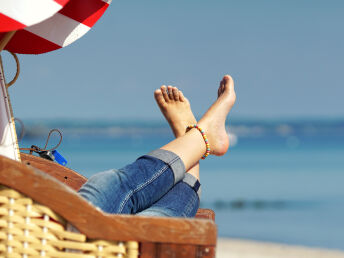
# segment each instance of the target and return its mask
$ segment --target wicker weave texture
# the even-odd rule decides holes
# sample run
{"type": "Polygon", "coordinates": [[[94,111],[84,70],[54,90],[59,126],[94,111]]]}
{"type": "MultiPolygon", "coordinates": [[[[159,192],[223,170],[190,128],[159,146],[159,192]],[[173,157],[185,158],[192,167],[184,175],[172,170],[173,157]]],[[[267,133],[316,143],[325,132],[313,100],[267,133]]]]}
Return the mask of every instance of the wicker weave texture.
{"type": "Polygon", "coordinates": [[[123,257],[133,258],[138,256],[138,242],[118,242],[99,240],[89,241],[85,235],[79,233],[71,232],[66,230],[66,221],[50,209],[37,203],[29,198],[12,189],[0,185],[0,257],[18,257],[22,258],[37,257],[62,257],[74,258],[123,257]]]}

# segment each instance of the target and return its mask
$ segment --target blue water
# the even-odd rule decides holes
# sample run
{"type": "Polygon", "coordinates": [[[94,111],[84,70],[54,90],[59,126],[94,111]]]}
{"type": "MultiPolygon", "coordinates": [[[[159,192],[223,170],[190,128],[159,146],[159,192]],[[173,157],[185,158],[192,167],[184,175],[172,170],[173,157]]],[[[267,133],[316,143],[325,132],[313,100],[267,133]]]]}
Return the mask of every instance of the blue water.
{"type": "MultiPolygon", "coordinates": [[[[237,138],[237,142],[224,157],[211,157],[201,162],[202,206],[215,209],[219,236],[243,238],[284,243],[340,249],[344,250],[344,123],[340,121],[310,122],[272,122],[243,122],[233,123],[231,131],[237,138]]],[[[21,146],[29,146],[33,143],[43,147],[48,128],[60,127],[64,134],[64,140],[58,151],[67,158],[69,167],[88,177],[96,172],[115,167],[119,168],[133,161],[139,156],[163,145],[173,138],[167,127],[159,124],[146,122],[123,124],[104,122],[67,122],[56,123],[46,122],[43,126],[29,125],[29,135],[21,142],[21,146]]]]}

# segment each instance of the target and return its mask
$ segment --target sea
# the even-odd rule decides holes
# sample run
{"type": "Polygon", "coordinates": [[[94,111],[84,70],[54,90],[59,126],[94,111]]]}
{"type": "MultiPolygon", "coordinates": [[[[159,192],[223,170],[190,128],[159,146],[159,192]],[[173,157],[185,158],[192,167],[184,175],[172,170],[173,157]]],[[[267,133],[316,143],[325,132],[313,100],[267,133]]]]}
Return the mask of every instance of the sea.
{"type": "MultiPolygon", "coordinates": [[[[229,237],[344,250],[344,119],[303,119],[283,121],[275,120],[248,120],[234,120],[226,126],[231,142],[230,150],[223,157],[210,157],[200,163],[202,191],[201,207],[215,210],[219,237],[229,237]]],[[[113,168],[120,168],[134,161],[139,156],[162,146],[174,138],[167,124],[155,121],[119,121],[97,120],[23,120],[24,127],[17,123],[18,134],[26,132],[20,141],[20,147],[29,147],[33,145],[44,147],[50,129],[57,128],[62,132],[63,140],[57,150],[68,162],[68,167],[88,177],[98,172],[113,168]]],[[[59,142],[59,134],[53,132],[48,143],[48,147],[53,147],[59,142]]]]}

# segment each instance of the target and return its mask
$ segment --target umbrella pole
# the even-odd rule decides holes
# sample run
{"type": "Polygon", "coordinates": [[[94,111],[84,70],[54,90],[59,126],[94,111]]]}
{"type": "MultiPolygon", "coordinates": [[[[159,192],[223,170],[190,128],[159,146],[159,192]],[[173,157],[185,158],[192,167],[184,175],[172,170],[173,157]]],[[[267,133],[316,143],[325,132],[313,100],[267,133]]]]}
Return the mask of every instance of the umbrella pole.
{"type": "Polygon", "coordinates": [[[0,52],[4,49],[7,44],[11,39],[14,35],[16,31],[9,31],[11,32],[7,32],[3,38],[1,39],[0,46],[0,52]]]}
{"type": "MultiPolygon", "coordinates": [[[[11,104],[9,98],[2,65],[1,54],[0,56],[0,155],[3,155],[7,157],[15,160],[20,161],[20,155],[15,126],[11,104]]],[[[5,34],[5,35],[0,42],[0,54],[7,44],[11,39],[15,33],[15,31],[13,31],[5,34]]]]}

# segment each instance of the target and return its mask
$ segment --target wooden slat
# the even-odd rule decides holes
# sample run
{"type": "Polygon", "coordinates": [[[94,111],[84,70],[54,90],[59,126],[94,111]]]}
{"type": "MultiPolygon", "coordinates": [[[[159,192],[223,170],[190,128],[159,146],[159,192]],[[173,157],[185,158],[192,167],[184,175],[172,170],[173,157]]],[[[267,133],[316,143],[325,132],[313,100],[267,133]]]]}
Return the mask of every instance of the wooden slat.
{"type": "Polygon", "coordinates": [[[6,158],[2,156],[0,158],[0,183],[17,190],[29,196],[38,202],[49,207],[62,216],[90,238],[100,238],[110,240],[121,240],[125,241],[132,240],[142,242],[163,242],[175,244],[216,245],[216,226],[214,222],[209,220],[193,219],[167,218],[160,218],[144,217],[128,215],[111,215],[103,213],[83,199],[73,190],[45,173],[6,158]]]}
{"type": "Polygon", "coordinates": [[[167,258],[174,257],[187,258],[196,257],[196,250],[197,246],[195,245],[186,245],[168,244],[163,243],[157,245],[157,249],[159,256],[157,257],[162,258],[167,258]]]}
{"type": "Polygon", "coordinates": [[[173,257],[182,258],[210,258],[215,257],[216,246],[204,246],[180,244],[153,243],[149,243],[143,242],[145,243],[141,243],[140,252],[141,253],[140,258],[169,258],[173,257]]]}
{"type": "Polygon", "coordinates": [[[139,251],[140,255],[140,258],[154,258],[158,257],[156,255],[155,248],[156,250],[156,243],[148,242],[142,242],[141,244],[140,242],[140,247],[139,251]]]}

